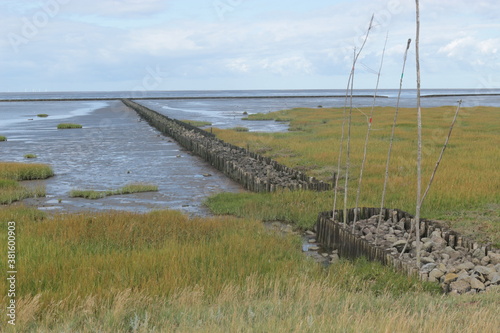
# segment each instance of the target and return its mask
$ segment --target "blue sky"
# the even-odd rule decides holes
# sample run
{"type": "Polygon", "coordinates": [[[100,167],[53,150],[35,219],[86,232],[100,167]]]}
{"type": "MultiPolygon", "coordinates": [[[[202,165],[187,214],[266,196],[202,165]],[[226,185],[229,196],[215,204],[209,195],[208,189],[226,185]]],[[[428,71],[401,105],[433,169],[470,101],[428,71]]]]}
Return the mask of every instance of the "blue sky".
{"type": "MultiPolygon", "coordinates": [[[[0,39],[0,91],[88,91],[265,89],[344,89],[347,83],[354,48],[360,46],[372,14],[375,14],[374,25],[358,63],[354,88],[374,88],[384,42],[387,36],[387,45],[379,88],[398,88],[407,38],[415,39],[415,2],[411,0],[312,0],[308,1],[298,0],[84,0],[1,0],[0,7],[3,17],[0,23],[3,38],[0,39]]],[[[500,6],[494,0],[421,0],[421,59],[423,88],[500,88],[500,6]]],[[[404,88],[415,88],[415,49],[412,43],[407,64],[404,88]]]]}

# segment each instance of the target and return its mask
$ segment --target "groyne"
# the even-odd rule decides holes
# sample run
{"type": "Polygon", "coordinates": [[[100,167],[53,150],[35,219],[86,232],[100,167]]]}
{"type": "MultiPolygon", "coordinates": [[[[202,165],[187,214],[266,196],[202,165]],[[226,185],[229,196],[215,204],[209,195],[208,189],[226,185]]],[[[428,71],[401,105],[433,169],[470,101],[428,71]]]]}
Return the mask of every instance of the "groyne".
{"type": "Polygon", "coordinates": [[[333,220],[331,211],[319,213],[316,225],[316,240],[327,250],[335,250],[340,257],[353,259],[363,256],[373,261],[377,261],[411,275],[418,276],[421,280],[440,283],[445,292],[455,292],[460,294],[481,292],[493,288],[500,288],[500,251],[488,245],[481,244],[450,229],[441,222],[424,219],[420,220],[421,240],[421,267],[416,266],[416,241],[414,233],[411,229],[413,216],[406,212],[397,209],[363,208],[358,208],[358,219],[353,229],[352,224],[354,217],[354,209],[348,210],[347,224],[338,221],[343,221],[343,210],[337,210],[335,214],[337,222],[333,220]],[[383,222],[378,225],[378,218],[381,213],[383,222]]]}
{"type": "Polygon", "coordinates": [[[234,145],[225,142],[217,138],[213,134],[199,128],[178,120],[170,118],[128,99],[122,99],[123,103],[137,112],[146,121],[162,133],[172,138],[187,150],[200,157],[233,180],[241,184],[245,189],[255,192],[271,192],[285,188],[293,190],[303,189],[319,191],[331,190],[331,185],[308,176],[299,171],[281,164],[271,159],[234,145]]]}

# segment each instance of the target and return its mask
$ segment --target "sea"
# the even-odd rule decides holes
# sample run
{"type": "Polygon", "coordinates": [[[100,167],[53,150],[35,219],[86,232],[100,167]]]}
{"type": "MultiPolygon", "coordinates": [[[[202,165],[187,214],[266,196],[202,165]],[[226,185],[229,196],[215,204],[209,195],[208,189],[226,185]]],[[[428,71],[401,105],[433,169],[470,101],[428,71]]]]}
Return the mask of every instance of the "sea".
{"type": "MultiPolygon", "coordinates": [[[[203,202],[207,197],[220,192],[243,192],[242,187],[231,181],[197,157],[191,155],[176,143],[162,135],[140,119],[135,112],[127,109],[118,99],[130,98],[171,118],[208,121],[212,127],[227,128],[239,126],[247,127],[250,131],[269,132],[285,132],[288,128],[286,123],[242,120],[247,114],[264,113],[298,107],[343,107],[348,103],[345,90],[222,90],[218,91],[143,91],[121,92],[38,92],[0,93],[0,136],[6,136],[8,141],[0,142],[0,161],[7,161],[51,164],[56,176],[43,182],[47,191],[47,197],[32,200],[32,204],[44,210],[103,210],[112,209],[138,211],[167,208],[176,209],[195,215],[208,214],[203,202]],[[77,198],[71,198],[69,194],[73,189],[114,190],[130,182],[142,182],[157,184],[160,190],[156,193],[110,197],[93,201],[77,198]],[[83,124],[83,130],[56,130],[57,124],[64,122],[83,124]],[[37,154],[37,159],[25,159],[25,154],[37,154]],[[49,117],[37,117],[45,113],[49,117]]],[[[500,89],[422,89],[421,107],[434,107],[457,104],[460,99],[463,107],[487,106],[500,107],[500,89]]],[[[416,90],[403,90],[381,89],[376,92],[376,99],[373,90],[354,90],[352,102],[353,107],[397,106],[400,93],[399,107],[416,107],[416,90]]]]}

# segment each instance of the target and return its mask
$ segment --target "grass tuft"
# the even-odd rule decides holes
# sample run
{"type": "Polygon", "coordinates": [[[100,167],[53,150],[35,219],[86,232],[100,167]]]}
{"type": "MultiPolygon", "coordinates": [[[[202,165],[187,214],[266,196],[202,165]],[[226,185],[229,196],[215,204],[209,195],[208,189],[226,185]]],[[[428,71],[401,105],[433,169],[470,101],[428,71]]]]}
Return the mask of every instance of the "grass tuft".
{"type": "Polygon", "coordinates": [[[24,158],[30,159],[37,158],[37,155],[35,154],[26,154],[25,153],[24,158]]]}
{"type": "Polygon", "coordinates": [[[191,125],[193,126],[200,127],[208,126],[212,125],[212,123],[207,121],[203,121],[189,120],[181,120],[181,121],[191,125]]]}
{"type": "Polygon", "coordinates": [[[0,142],[5,141],[7,141],[7,137],[3,136],[0,136],[0,142]]]}
{"type": "Polygon", "coordinates": [[[102,191],[88,190],[72,190],[70,193],[70,197],[80,197],[88,199],[98,199],[114,195],[120,195],[136,193],[145,192],[151,192],[158,191],[158,186],[149,184],[136,183],[126,185],[119,189],[115,190],[102,191]]]}
{"type": "Polygon", "coordinates": [[[246,127],[241,127],[237,126],[229,129],[237,132],[247,132],[250,130],[246,127]]]}
{"type": "Polygon", "coordinates": [[[16,181],[29,180],[45,179],[54,176],[53,171],[50,166],[45,164],[31,163],[7,162],[0,162],[0,178],[18,180],[16,181]]]}
{"type": "Polygon", "coordinates": [[[83,126],[79,124],[66,123],[62,123],[57,125],[57,129],[79,129],[83,127],[83,126]]]}
{"type": "Polygon", "coordinates": [[[41,117],[44,118],[50,116],[47,114],[37,114],[37,117],[41,117]]]}

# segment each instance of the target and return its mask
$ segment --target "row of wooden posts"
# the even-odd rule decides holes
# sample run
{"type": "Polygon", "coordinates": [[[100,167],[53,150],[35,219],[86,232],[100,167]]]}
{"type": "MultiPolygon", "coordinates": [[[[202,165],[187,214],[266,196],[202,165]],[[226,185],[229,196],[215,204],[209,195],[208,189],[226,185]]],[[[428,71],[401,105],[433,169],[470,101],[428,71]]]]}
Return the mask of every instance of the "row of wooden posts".
{"type": "Polygon", "coordinates": [[[239,183],[246,189],[256,192],[270,192],[286,188],[293,190],[300,190],[298,189],[321,191],[331,190],[331,184],[316,180],[299,171],[281,164],[271,159],[237,146],[225,142],[217,138],[211,133],[182,121],[168,117],[128,99],[122,99],[123,103],[134,110],[151,125],[167,136],[171,137],[186,149],[203,159],[235,181],[239,183]],[[286,174],[291,181],[285,181],[281,183],[271,182],[268,177],[259,177],[257,173],[241,165],[241,157],[248,157],[257,161],[264,166],[270,166],[278,173],[286,174]]]}

